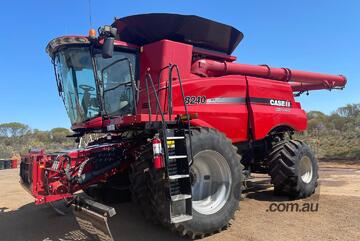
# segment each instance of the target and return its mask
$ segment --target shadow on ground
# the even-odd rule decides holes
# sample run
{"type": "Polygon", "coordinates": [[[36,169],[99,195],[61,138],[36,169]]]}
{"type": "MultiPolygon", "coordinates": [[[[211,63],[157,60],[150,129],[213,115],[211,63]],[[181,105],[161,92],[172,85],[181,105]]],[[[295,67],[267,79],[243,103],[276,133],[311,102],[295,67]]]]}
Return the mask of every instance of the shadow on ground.
{"type": "MultiPolygon", "coordinates": [[[[249,179],[247,182],[247,188],[243,193],[243,194],[246,198],[247,199],[251,199],[259,201],[272,202],[284,202],[295,201],[295,200],[284,194],[274,194],[274,190],[269,178],[261,178],[260,180],[255,178],[256,179],[249,179]]],[[[308,201],[318,201],[320,196],[320,194],[321,184],[325,181],[319,181],[319,184],[316,189],[314,194],[310,197],[301,200],[308,201]]]]}
{"type": "MultiPolygon", "coordinates": [[[[80,230],[78,225],[72,213],[65,216],[61,216],[57,214],[48,206],[37,206],[33,204],[27,204],[14,211],[0,212],[0,240],[3,241],[60,241],[91,240],[96,240],[91,237],[85,232],[80,230]]],[[[110,222],[110,226],[115,240],[142,240],[146,241],[151,240],[187,240],[176,235],[176,234],[160,226],[154,225],[144,220],[140,213],[133,204],[128,202],[116,205],[117,214],[110,222]]],[[[0,210],[6,210],[6,207],[0,207],[0,210]]]]}
{"type": "Polygon", "coordinates": [[[274,195],[273,187],[270,183],[270,179],[266,178],[262,180],[259,180],[255,178],[256,179],[250,179],[246,182],[247,186],[247,190],[243,191],[244,196],[248,199],[253,199],[259,201],[267,201],[278,202],[287,201],[291,200],[286,196],[276,195],[274,195]]]}
{"type": "MultiPolygon", "coordinates": [[[[7,207],[0,207],[0,241],[16,241],[20,240],[33,241],[55,241],[96,240],[85,232],[81,231],[72,213],[62,216],[58,214],[47,205],[37,206],[33,204],[27,204],[16,210],[12,211],[7,211],[7,207]]],[[[124,202],[120,204],[113,205],[117,211],[117,215],[110,219],[110,228],[113,234],[115,240],[141,241],[156,240],[165,240],[170,241],[181,240],[187,240],[178,236],[178,235],[159,225],[155,225],[146,221],[141,214],[136,206],[130,202],[124,202]]],[[[289,201],[288,197],[280,196],[274,196],[272,186],[268,178],[255,178],[247,181],[247,188],[243,193],[246,199],[252,199],[260,201],[271,201],[276,202],[289,201]]]]}

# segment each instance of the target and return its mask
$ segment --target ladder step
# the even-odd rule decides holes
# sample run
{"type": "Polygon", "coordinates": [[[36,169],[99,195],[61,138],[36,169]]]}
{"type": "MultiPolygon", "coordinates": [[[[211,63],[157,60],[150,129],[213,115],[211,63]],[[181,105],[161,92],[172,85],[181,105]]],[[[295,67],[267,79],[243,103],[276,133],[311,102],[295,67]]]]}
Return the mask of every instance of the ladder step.
{"type": "Polygon", "coordinates": [[[177,201],[181,200],[190,199],[192,196],[188,194],[177,194],[179,195],[175,195],[171,196],[171,200],[173,201],[177,201]]]}
{"type": "Polygon", "coordinates": [[[169,156],[170,161],[172,159],[180,159],[187,158],[187,155],[171,155],[173,156],[169,156]]]}
{"type": "Polygon", "coordinates": [[[178,223],[190,220],[192,219],[192,216],[190,215],[179,215],[177,216],[171,217],[171,222],[174,223],[178,223]]]}
{"type": "Polygon", "coordinates": [[[191,176],[188,174],[178,174],[176,175],[170,175],[169,178],[170,180],[174,180],[182,178],[188,178],[191,176]]]}
{"type": "Polygon", "coordinates": [[[185,137],[183,136],[171,136],[166,138],[168,139],[166,140],[172,140],[185,139],[185,137]]]}

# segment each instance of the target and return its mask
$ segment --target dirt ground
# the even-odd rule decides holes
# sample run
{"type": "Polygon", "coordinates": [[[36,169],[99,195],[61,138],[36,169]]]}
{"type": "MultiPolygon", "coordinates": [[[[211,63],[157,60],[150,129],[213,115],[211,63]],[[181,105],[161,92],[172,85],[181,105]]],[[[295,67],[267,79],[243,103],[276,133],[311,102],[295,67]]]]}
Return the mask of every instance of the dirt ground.
{"type": "MultiPolygon", "coordinates": [[[[272,189],[267,175],[258,175],[248,182],[248,189],[244,194],[244,199],[240,204],[240,211],[236,213],[236,218],[229,229],[204,239],[209,241],[222,240],[317,240],[360,240],[360,162],[348,163],[320,162],[320,184],[316,194],[309,199],[294,201],[290,201],[285,198],[273,196],[272,189]],[[297,211],[289,208],[289,204],[303,207],[307,205],[312,205],[310,211],[303,209],[297,211]]],[[[18,169],[0,170],[0,241],[60,241],[91,240],[85,233],[80,230],[72,214],[65,216],[60,216],[47,206],[34,206],[33,199],[18,183],[18,169]]],[[[163,228],[146,222],[137,209],[132,203],[123,203],[116,206],[117,214],[112,220],[110,224],[115,240],[170,240],[186,240],[163,228]]]]}

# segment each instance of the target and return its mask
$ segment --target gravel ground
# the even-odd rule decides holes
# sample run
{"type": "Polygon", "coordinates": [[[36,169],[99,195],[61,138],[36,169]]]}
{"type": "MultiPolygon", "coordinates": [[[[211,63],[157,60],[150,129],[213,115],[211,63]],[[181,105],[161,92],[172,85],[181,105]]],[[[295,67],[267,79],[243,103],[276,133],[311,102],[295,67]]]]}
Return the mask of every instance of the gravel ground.
{"type": "MultiPolygon", "coordinates": [[[[240,211],[236,213],[236,218],[229,229],[206,238],[204,240],[293,240],[360,240],[360,164],[357,162],[350,164],[328,162],[320,164],[320,185],[315,195],[308,199],[295,201],[290,201],[280,197],[273,196],[267,175],[257,175],[248,182],[248,189],[244,194],[244,199],[240,204],[240,211]],[[301,211],[295,211],[296,204],[301,211]],[[310,205],[312,209],[304,209],[310,205]]],[[[34,241],[49,240],[58,241],[91,240],[85,233],[80,230],[72,214],[65,216],[60,216],[47,206],[34,206],[33,199],[28,193],[24,191],[18,183],[18,169],[0,170],[0,241],[34,241]]],[[[131,203],[124,203],[115,206],[118,214],[111,220],[110,227],[116,240],[186,240],[167,230],[167,229],[145,222],[135,205],[131,203]]]]}

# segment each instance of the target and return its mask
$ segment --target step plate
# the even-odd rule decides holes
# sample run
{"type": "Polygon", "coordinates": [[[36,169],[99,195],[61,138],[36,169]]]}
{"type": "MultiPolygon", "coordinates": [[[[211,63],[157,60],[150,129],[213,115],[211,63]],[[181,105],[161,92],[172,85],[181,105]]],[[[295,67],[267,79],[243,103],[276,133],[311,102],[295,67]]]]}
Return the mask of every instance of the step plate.
{"type": "Polygon", "coordinates": [[[190,215],[180,215],[178,216],[172,217],[171,219],[171,223],[178,223],[188,221],[192,219],[192,216],[190,215]]]}
{"type": "Polygon", "coordinates": [[[178,201],[188,199],[190,199],[192,196],[188,194],[179,194],[171,196],[171,199],[174,203],[174,201],[178,201]]]}
{"type": "Polygon", "coordinates": [[[178,159],[182,159],[187,158],[187,155],[170,155],[169,158],[169,160],[178,159]]]}
{"type": "Polygon", "coordinates": [[[92,235],[97,237],[100,241],[114,241],[114,240],[110,231],[107,218],[90,210],[83,208],[79,208],[73,205],[73,212],[78,223],[81,229],[92,235]]]}
{"type": "Polygon", "coordinates": [[[170,175],[169,178],[170,180],[174,180],[184,178],[190,178],[190,175],[188,174],[176,174],[174,175],[170,175]]]}

